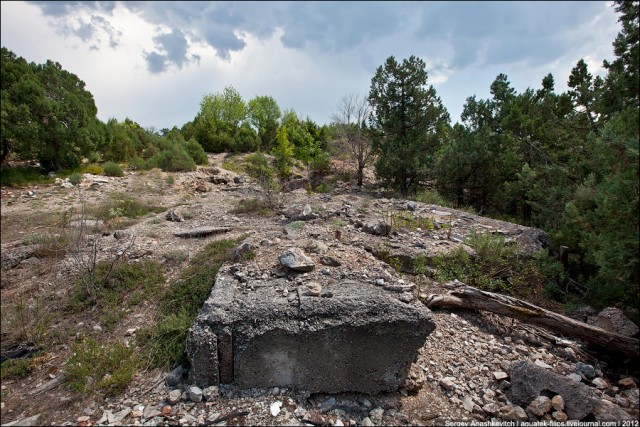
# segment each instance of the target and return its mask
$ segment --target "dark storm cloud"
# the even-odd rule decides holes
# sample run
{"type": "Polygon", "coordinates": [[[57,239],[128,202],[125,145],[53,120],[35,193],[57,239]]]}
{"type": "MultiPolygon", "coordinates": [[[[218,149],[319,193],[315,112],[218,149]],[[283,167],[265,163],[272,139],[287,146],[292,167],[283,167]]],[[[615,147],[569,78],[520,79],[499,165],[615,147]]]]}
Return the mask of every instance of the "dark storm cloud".
{"type": "Polygon", "coordinates": [[[463,68],[477,60],[484,64],[489,63],[495,65],[524,61],[538,64],[547,63],[562,56],[574,41],[566,37],[566,32],[576,29],[607,7],[603,2],[454,2],[449,4],[437,3],[424,4],[421,23],[416,34],[421,37],[441,39],[450,43],[454,49],[452,67],[463,68]]]}
{"type": "Polygon", "coordinates": [[[149,71],[155,74],[165,71],[171,64],[175,64],[179,70],[186,64],[193,61],[200,62],[200,55],[190,55],[188,52],[188,41],[184,34],[181,30],[174,28],[171,32],[160,34],[152,38],[158,51],[152,52],[145,52],[144,56],[148,66],[149,71]]]}
{"type": "MultiPolygon", "coordinates": [[[[263,39],[272,35],[277,28],[283,28],[282,43],[289,48],[328,54],[351,52],[358,58],[369,58],[368,52],[374,52],[376,42],[404,31],[405,38],[397,40],[396,51],[402,51],[405,46],[439,43],[449,48],[449,68],[461,69],[471,65],[518,63],[545,64],[563,56],[571,46],[582,42],[567,36],[607,7],[605,2],[212,2],[124,2],[120,4],[151,23],[172,28],[171,32],[154,35],[156,52],[144,52],[150,70],[164,71],[170,63],[180,68],[195,58],[190,55],[188,42],[203,42],[213,48],[218,57],[228,61],[232,52],[241,51],[245,46],[241,33],[246,32],[263,39]]],[[[113,2],[35,2],[46,15],[58,17],[70,15],[79,8],[95,11],[111,12],[115,6],[113,2]]],[[[94,22],[75,27],[74,33],[88,44],[96,35],[94,22]]],[[[585,34],[585,44],[594,35],[585,34]]]]}
{"type": "Polygon", "coordinates": [[[110,13],[116,6],[116,1],[29,1],[26,3],[30,3],[39,6],[44,15],[55,17],[61,17],[75,12],[79,9],[102,11],[110,13]]]}

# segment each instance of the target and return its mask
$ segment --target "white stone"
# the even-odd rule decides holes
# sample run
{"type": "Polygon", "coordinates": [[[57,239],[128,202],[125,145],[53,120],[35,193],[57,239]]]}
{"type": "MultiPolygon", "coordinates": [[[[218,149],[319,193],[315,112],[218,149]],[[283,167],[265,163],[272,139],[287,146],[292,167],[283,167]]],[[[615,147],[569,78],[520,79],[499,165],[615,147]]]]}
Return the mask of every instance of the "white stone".
{"type": "Polygon", "coordinates": [[[270,411],[271,415],[275,417],[276,416],[279,414],[283,403],[280,401],[276,401],[270,405],[270,411]]]}

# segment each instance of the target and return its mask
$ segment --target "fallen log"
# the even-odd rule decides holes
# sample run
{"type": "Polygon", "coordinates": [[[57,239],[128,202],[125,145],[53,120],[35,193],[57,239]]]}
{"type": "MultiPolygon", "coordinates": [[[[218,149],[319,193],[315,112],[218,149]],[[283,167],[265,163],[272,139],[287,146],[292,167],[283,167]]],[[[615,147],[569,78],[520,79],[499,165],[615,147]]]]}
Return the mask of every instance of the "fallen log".
{"type": "Polygon", "coordinates": [[[542,327],[561,334],[581,339],[587,342],[609,350],[619,352],[636,359],[639,357],[639,339],[608,331],[544,309],[524,301],[509,296],[483,291],[456,281],[449,283],[445,286],[452,289],[446,294],[430,294],[423,301],[428,308],[451,308],[472,309],[486,311],[514,318],[526,323],[542,327]]]}

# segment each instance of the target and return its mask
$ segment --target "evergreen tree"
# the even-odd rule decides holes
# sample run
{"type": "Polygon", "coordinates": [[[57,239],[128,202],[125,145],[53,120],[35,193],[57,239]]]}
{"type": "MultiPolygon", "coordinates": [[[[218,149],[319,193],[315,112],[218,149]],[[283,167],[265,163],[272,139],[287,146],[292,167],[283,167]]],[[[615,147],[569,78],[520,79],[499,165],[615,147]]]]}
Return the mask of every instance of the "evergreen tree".
{"type": "Polygon", "coordinates": [[[379,155],[376,165],[376,174],[406,195],[412,187],[431,176],[435,161],[435,153],[446,137],[449,124],[449,116],[433,86],[427,86],[427,74],[424,61],[413,56],[398,63],[392,55],[386,61],[384,65],[379,67],[371,82],[369,101],[373,109],[371,124],[378,134],[375,146],[379,155]]]}

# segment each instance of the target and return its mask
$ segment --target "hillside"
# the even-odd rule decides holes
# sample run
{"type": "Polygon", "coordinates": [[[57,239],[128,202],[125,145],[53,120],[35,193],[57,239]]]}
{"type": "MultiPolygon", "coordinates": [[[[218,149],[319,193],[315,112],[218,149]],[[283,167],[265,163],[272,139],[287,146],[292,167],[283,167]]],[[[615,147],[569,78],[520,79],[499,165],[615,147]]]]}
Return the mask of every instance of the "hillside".
{"type": "MultiPolygon", "coordinates": [[[[171,345],[184,352],[184,340],[171,338],[186,332],[167,320],[194,319],[181,313],[196,292],[190,284],[214,284],[207,271],[235,275],[241,284],[291,280],[292,288],[313,279],[322,281],[325,290],[350,279],[364,288],[387,285],[402,287],[407,303],[418,304],[429,294],[446,293],[442,273],[451,254],[479,256],[469,243],[480,236],[497,236],[498,242],[526,260],[544,245],[544,232],[444,207],[393,197],[372,186],[361,189],[339,180],[328,193],[307,192],[303,187],[282,193],[273,212],[258,204],[263,190],[251,179],[223,167],[231,167],[224,154],[209,155],[209,166],[199,166],[195,172],[171,173],[158,170],[127,172],[122,178],[86,174],[75,187],[62,180],[55,184],[2,189],[2,354],[27,346],[36,354],[3,367],[1,423],[19,425],[442,425],[445,421],[533,420],[617,420],[638,418],[638,375],[632,361],[586,347],[583,343],[487,312],[435,310],[430,314],[436,327],[419,350],[408,377],[398,390],[371,395],[358,393],[316,394],[282,388],[240,390],[225,386],[204,389],[204,401],[188,393],[188,381],[163,361],[172,360],[171,345]],[[314,262],[316,268],[304,275],[288,275],[281,270],[278,257],[287,247],[300,247],[314,262]],[[524,390],[523,379],[537,376],[558,387],[532,399],[524,390]],[[97,276],[91,290],[78,280],[78,269],[89,267],[97,276]],[[100,260],[113,267],[114,275],[100,283],[100,260]],[[245,256],[234,256],[234,250],[244,242],[249,245],[245,256]],[[114,374],[122,368],[133,374],[129,382],[114,374]],[[120,349],[113,366],[98,366],[115,354],[120,349]],[[158,325],[167,325],[168,341],[158,332],[158,325]]],[[[540,284],[513,290],[517,296],[560,313],[563,308],[545,295],[540,284]]],[[[517,271],[504,276],[520,281],[517,271]]],[[[322,359],[323,354],[309,354],[310,358],[322,359]]]]}

